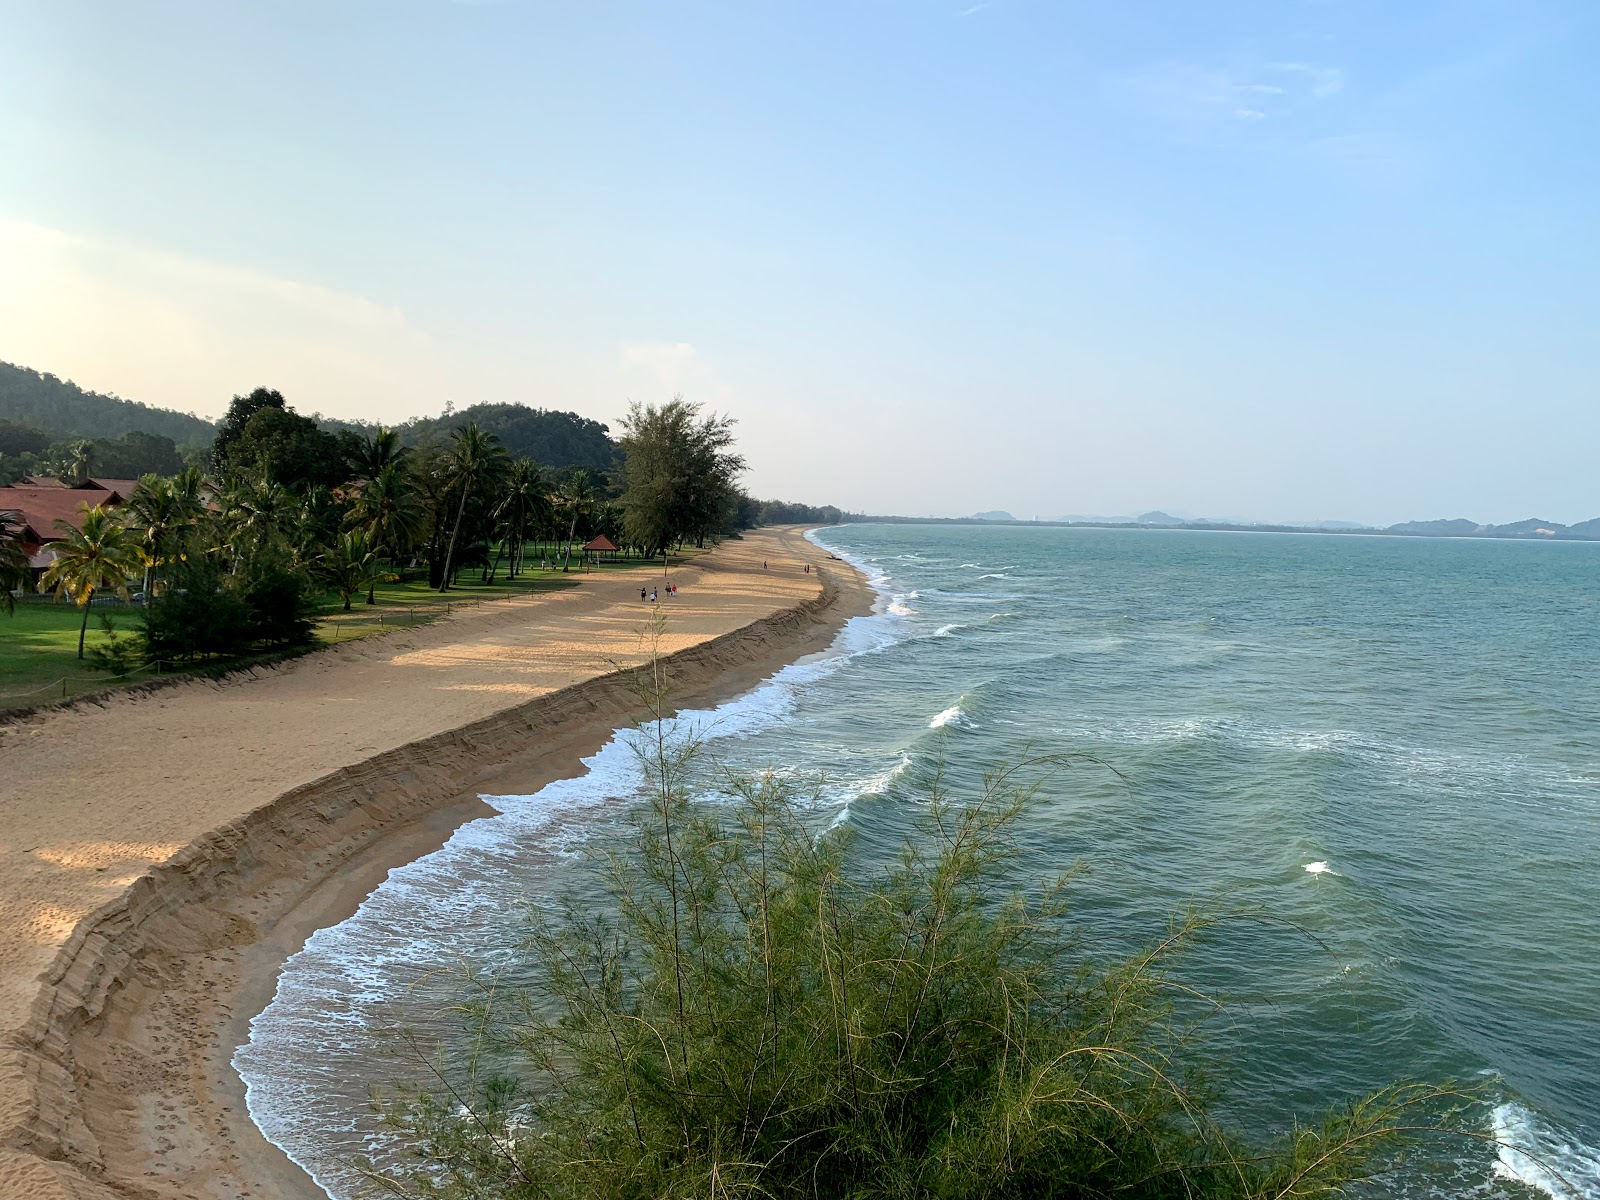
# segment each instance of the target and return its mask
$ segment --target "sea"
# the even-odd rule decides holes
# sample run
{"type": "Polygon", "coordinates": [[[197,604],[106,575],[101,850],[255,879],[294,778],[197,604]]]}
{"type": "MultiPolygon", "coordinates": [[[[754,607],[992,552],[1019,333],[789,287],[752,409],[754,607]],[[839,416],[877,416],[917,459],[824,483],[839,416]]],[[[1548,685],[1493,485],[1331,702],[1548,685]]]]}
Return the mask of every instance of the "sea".
{"type": "MultiPolygon", "coordinates": [[[[1456,1119],[1473,1137],[1448,1138],[1381,1181],[1380,1195],[1600,1200],[1600,544],[1368,536],[958,525],[855,524],[813,532],[813,541],[865,572],[879,597],[871,615],[853,619],[826,653],[802,660],[719,708],[678,715],[719,770],[780,771],[809,792],[817,826],[850,825],[865,860],[918,835],[930,774],[939,770],[957,800],[991,770],[1054,755],[1019,833],[1020,862],[1042,879],[1076,866],[1071,915],[1091,952],[1115,958],[1160,937],[1174,914],[1195,906],[1225,917],[1175,969],[1226,1002],[1206,1041],[1223,1072],[1223,1115],[1246,1135],[1268,1139],[1297,1117],[1401,1079],[1465,1086],[1471,1095],[1456,1119]]],[[[486,796],[497,814],[465,825],[438,851],[392,872],[350,920],[317,933],[284,967],[276,995],[235,1057],[257,1125],[338,1200],[360,1192],[354,1159],[398,1152],[374,1118],[369,1094],[395,1080],[426,1078],[427,1047],[454,1036],[463,971],[514,970],[527,923],[556,896],[596,895],[590,855],[616,838],[642,775],[625,729],[574,776],[529,795],[486,796]]]]}

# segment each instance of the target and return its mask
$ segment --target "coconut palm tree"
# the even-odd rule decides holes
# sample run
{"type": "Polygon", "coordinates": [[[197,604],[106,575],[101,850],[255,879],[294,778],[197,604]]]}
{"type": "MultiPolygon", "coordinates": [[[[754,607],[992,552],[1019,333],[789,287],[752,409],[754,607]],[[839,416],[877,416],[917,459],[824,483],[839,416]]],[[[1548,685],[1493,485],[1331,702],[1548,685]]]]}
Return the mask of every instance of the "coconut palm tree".
{"type": "Polygon", "coordinates": [[[0,512],[0,604],[8,615],[13,614],[15,605],[12,592],[26,588],[30,581],[29,559],[23,545],[23,523],[19,513],[11,512],[0,512]]]}
{"type": "Polygon", "coordinates": [[[509,578],[516,578],[525,544],[530,534],[546,517],[550,504],[546,491],[548,485],[542,470],[534,460],[524,458],[513,461],[495,516],[504,523],[506,541],[510,543],[509,578]]]}
{"type": "MultiPolygon", "coordinates": [[[[396,463],[388,463],[363,484],[345,518],[346,528],[362,530],[376,553],[396,563],[414,545],[421,534],[426,516],[423,505],[411,485],[404,470],[396,463]]],[[[369,590],[368,604],[375,601],[369,590]]]]}
{"type": "Polygon", "coordinates": [[[563,573],[570,569],[571,551],[579,519],[588,513],[594,502],[594,497],[585,471],[580,468],[573,471],[563,485],[555,498],[556,506],[569,517],[569,530],[566,542],[566,552],[563,564],[563,573]]]}
{"type": "Polygon", "coordinates": [[[170,481],[150,473],[140,479],[121,511],[121,518],[125,527],[136,536],[144,566],[143,591],[149,595],[154,568],[165,562],[190,518],[170,481]]]}
{"type": "Polygon", "coordinates": [[[78,440],[69,447],[70,457],[68,464],[68,472],[74,483],[85,483],[92,473],[94,448],[89,440],[78,440]]]}
{"type": "Polygon", "coordinates": [[[263,477],[236,479],[222,498],[222,524],[231,554],[234,574],[254,559],[259,551],[283,536],[295,515],[294,497],[281,486],[263,477]]]}
{"type": "Polygon", "coordinates": [[[346,532],[318,558],[317,571],[338,593],[343,603],[343,611],[351,611],[353,596],[363,590],[368,592],[368,604],[373,603],[373,593],[377,582],[391,582],[398,577],[383,568],[366,532],[360,529],[354,529],[346,532]]]}
{"type": "Polygon", "coordinates": [[[373,481],[386,467],[401,467],[410,455],[410,448],[401,445],[398,430],[379,426],[373,434],[362,439],[359,447],[350,455],[349,463],[359,479],[373,481]]]}
{"type": "Polygon", "coordinates": [[[460,490],[460,496],[456,514],[446,551],[444,573],[438,590],[442,592],[450,588],[452,560],[468,500],[493,476],[502,469],[507,459],[507,451],[498,444],[498,438],[481,430],[476,421],[453,431],[447,469],[451,486],[460,490]]]}
{"type": "Polygon", "coordinates": [[[140,568],[137,537],[123,526],[110,510],[80,505],[80,527],[76,528],[63,519],[55,524],[63,537],[50,546],[56,557],[46,571],[40,583],[40,591],[54,589],[56,596],[69,595],[83,610],[77,658],[83,659],[89,606],[96,592],[110,587],[125,599],[128,595],[127,580],[140,568]]]}

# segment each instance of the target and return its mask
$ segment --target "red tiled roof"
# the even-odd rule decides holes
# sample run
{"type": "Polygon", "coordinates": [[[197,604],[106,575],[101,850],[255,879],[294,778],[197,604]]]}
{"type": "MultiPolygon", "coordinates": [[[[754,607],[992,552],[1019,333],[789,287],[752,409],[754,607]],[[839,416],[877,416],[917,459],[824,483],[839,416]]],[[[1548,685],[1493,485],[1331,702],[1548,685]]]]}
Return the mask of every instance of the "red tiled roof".
{"type": "Polygon", "coordinates": [[[581,548],[586,551],[606,551],[615,552],[619,548],[608,538],[603,534],[598,536],[581,548]]]}
{"type": "Polygon", "coordinates": [[[93,509],[116,501],[114,492],[110,497],[99,491],[86,492],[79,489],[52,487],[11,486],[0,488],[0,509],[19,512],[25,524],[30,526],[41,542],[47,542],[61,537],[55,521],[64,520],[74,528],[80,528],[81,508],[86,504],[93,509]]]}
{"type": "Polygon", "coordinates": [[[117,479],[97,477],[92,477],[88,482],[105,490],[115,492],[124,500],[129,499],[139,480],[129,479],[117,479]]]}

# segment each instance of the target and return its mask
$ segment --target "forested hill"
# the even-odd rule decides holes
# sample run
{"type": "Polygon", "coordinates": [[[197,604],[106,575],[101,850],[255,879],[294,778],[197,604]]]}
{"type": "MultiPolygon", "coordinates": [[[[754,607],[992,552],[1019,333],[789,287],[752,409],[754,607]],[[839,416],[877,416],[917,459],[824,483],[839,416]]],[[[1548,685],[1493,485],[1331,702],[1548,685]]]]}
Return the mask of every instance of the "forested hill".
{"type": "Polygon", "coordinates": [[[118,438],[133,431],[168,438],[178,445],[209,446],[216,431],[213,423],[196,416],[86,390],[67,380],[0,361],[0,419],[42,431],[53,440],[118,438]]]}
{"type": "MultiPolygon", "coordinates": [[[[39,431],[51,444],[75,439],[110,440],[134,432],[169,438],[178,446],[210,447],[217,425],[199,417],[90,391],[50,374],[0,361],[0,421],[39,431]]],[[[605,473],[619,466],[618,450],[605,424],[575,413],[531,408],[521,403],[482,403],[434,417],[419,417],[398,426],[403,442],[414,445],[447,438],[452,431],[474,420],[512,454],[555,468],[582,467],[605,473]]],[[[318,416],[318,423],[331,431],[345,429],[371,434],[376,425],[318,416]]]]}
{"type": "Polygon", "coordinates": [[[473,421],[485,432],[494,435],[513,456],[530,458],[543,465],[557,468],[582,467],[605,473],[619,465],[617,450],[606,425],[575,413],[533,408],[517,403],[481,403],[436,417],[416,418],[398,427],[403,441],[411,445],[448,437],[451,431],[473,421]]]}

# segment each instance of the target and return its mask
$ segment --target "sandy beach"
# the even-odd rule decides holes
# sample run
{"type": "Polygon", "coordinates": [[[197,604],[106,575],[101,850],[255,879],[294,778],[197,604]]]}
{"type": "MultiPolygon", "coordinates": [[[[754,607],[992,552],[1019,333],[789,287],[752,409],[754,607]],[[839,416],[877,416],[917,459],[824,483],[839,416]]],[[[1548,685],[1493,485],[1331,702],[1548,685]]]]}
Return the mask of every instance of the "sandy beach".
{"type": "MultiPolygon", "coordinates": [[[[461,822],[486,813],[479,792],[526,792],[582,769],[578,761],[639,712],[627,679],[616,673],[646,658],[651,606],[638,598],[645,571],[586,578],[579,588],[471,609],[425,627],[328,649],[247,678],[188,684],[44,715],[0,728],[0,1197],[11,1200],[201,1197],[321,1197],[321,1192],[250,1124],[230,1055],[272,993],[279,965],[315,930],[345,918],[391,868],[438,847],[461,822]]],[[[665,638],[676,702],[695,705],[736,695],[794,658],[824,648],[846,618],[868,610],[871,594],[854,572],[787,529],[750,534],[671,572],[682,593],[668,602],[665,638]]]]}

